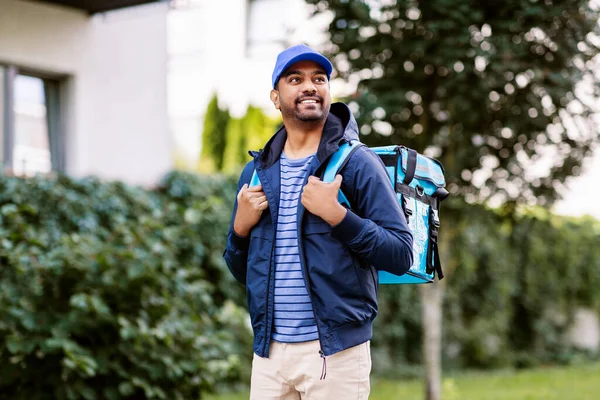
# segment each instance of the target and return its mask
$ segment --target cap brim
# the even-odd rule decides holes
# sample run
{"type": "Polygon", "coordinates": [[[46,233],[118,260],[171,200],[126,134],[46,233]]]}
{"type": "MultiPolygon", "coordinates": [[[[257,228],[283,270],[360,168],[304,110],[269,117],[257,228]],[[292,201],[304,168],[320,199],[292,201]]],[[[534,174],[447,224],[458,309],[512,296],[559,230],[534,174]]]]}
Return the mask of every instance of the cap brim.
{"type": "Polygon", "coordinates": [[[320,54],[316,53],[304,53],[296,56],[287,61],[281,70],[274,84],[278,82],[282,74],[294,64],[301,61],[311,61],[315,62],[323,67],[328,77],[330,77],[333,69],[331,62],[325,57],[320,54]]]}

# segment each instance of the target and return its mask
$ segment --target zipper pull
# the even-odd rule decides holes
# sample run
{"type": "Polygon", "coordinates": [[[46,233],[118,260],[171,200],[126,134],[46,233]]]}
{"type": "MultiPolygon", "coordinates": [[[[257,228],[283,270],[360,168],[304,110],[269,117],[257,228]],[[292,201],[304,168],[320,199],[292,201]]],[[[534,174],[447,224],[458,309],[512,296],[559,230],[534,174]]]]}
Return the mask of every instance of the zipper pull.
{"type": "Polygon", "coordinates": [[[319,350],[319,353],[321,357],[323,360],[322,374],[320,378],[320,380],[324,380],[326,377],[327,370],[326,369],[326,359],[324,354],[322,350],[319,350]]]}

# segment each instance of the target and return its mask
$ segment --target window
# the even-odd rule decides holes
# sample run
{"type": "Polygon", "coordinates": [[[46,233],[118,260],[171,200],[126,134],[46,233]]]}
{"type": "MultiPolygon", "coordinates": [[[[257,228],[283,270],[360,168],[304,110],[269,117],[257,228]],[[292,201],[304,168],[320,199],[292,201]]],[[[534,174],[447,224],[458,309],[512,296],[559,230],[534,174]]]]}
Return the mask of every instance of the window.
{"type": "Polygon", "coordinates": [[[53,171],[64,171],[64,157],[60,108],[60,80],[49,78],[42,75],[19,70],[16,66],[0,66],[0,129],[2,136],[0,151],[2,162],[3,170],[19,176],[30,176],[40,173],[44,174],[53,171]]]}

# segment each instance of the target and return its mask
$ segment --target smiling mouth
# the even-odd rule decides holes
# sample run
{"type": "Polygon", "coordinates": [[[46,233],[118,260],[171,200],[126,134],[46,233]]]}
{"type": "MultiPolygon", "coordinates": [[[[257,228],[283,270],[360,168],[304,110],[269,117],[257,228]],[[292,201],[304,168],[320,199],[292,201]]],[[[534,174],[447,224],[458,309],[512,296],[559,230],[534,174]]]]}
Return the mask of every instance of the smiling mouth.
{"type": "Polygon", "coordinates": [[[314,99],[307,99],[297,102],[300,104],[315,104],[319,103],[319,101],[314,99]]]}

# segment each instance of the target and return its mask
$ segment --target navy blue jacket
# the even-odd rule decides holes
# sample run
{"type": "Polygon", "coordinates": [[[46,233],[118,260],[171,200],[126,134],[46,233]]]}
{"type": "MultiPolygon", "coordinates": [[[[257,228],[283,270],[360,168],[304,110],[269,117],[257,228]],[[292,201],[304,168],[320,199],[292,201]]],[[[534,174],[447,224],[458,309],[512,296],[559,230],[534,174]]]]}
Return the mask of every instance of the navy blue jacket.
{"type": "MultiPolygon", "coordinates": [[[[354,152],[341,172],[343,178],[342,190],[353,206],[342,221],[334,227],[309,212],[298,202],[298,242],[303,275],[312,303],[322,351],[327,356],[367,341],[372,337],[372,323],[377,314],[378,269],[382,269],[398,275],[405,273],[413,263],[412,237],[384,166],[379,157],[365,146],[354,152]]],[[[233,232],[233,217],[224,258],[234,277],[247,288],[247,299],[254,335],[253,351],[260,357],[268,357],[274,310],[274,248],[280,189],[280,158],[287,136],[285,129],[281,128],[260,152],[250,152],[254,159],[246,165],[239,180],[238,189],[250,181],[252,173],[256,169],[269,205],[248,237],[240,237],[233,232]]],[[[309,167],[308,175],[321,176],[328,159],[343,142],[358,139],[357,125],[347,106],[341,103],[333,103],[326,122],[318,150],[309,167]]],[[[238,209],[235,202],[233,216],[238,209]]]]}

